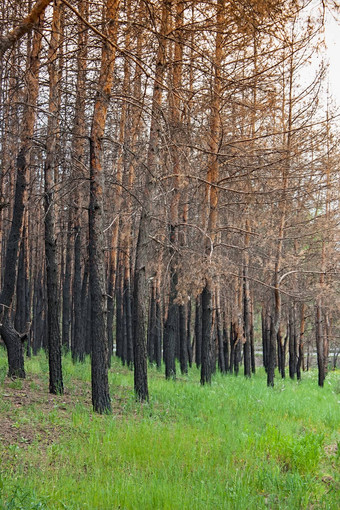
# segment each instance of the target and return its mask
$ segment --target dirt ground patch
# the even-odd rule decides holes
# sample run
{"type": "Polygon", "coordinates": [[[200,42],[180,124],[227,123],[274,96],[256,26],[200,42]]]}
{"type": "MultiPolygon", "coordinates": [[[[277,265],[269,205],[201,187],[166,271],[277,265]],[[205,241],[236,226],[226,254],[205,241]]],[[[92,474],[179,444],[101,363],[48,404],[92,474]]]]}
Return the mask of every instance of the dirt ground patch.
{"type": "MultiPolygon", "coordinates": [[[[53,395],[48,393],[48,384],[35,375],[31,375],[23,380],[13,380],[7,377],[0,386],[0,447],[7,448],[13,446],[24,448],[37,441],[41,446],[50,444],[58,440],[59,436],[68,431],[72,432],[72,425],[68,418],[77,405],[85,406],[89,413],[92,414],[91,393],[91,387],[89,382],[79,381],[72,381],[72,386],[65,389],[64,395],[53,395]],[[52,411],[56,417],[54,424],[48,419],[40,421],[37,416],[47,417],[52,411]]],[[[121,394],[112,397],[113,413],[116,419],[124,414],[123,410],[131,392],[126,388],[121,388],[121,394]]]]}
{"type": "Polygon", "coordinates": [[[29,411],[30,408],[34,407],[35,411],[41,414],[46,415],[57,409],[59,414],[69,413],[72,408],[78,403],[89,407],[90,411],[91,400],[90,387],[73,387],[72,392],[66,391],[63,396],[49,394],[46,387],[42,385],[42,381],[33,375],[24,380],[13,380],[6,378],[0,388],[0,443],[6,447],[14,445],[24,448],[36,441],[49,444],[57,438],[60,432],[60,427],[32,421],[29,411]]]}

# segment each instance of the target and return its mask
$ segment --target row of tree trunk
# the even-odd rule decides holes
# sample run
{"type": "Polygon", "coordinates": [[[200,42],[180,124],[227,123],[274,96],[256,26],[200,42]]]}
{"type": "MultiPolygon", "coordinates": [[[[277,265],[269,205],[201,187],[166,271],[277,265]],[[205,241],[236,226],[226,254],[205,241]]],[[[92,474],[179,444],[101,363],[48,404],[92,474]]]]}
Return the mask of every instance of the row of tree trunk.
{"type": "MultiPolygon", "coordinates": [[[[238,374],[242,358],[246,378],[255,372],[254,322],[255,305],[251,290],[250,246],[253,224],[249,212],[252,189],[251,179],[244,185],[244,218],[241,222],[239,274],[230,278],[236,285],[226,300],[223,285],[214,272],[214,250],[221,246],[219,206],[223,159],[221,155],[225,47],[226,1],[218,0],[214,5],[214,28],[212,32],[211,77],[206,126],[207,137],[204,173],[200,178],[204,184],[200,242],[202,275],[198,292],[191,297],[181,281],[183,277],[182,253],[188,246],[188,185],[183,176],[183,169],[190,158],[190,143],[183,150],[181,125],[192,121],[186,114],[181,94],[184,84],[192,92],[194,59],[190,62],[189,77],[184,81],[183,70],[185,1],[163,1],[156,43],[155,64],[146,137],[145,172],[140,183],[139,209],[132,218],[132,192],[123,208],[122,189],[133,189],[139,157],[126,158],[126,147],[136,147],[142,122],[138,107],[131,107],[129,119],[127,107],[130,91],[136,103],[142,98],[141,61],[142,36],[137,37],[135,74],[131,83],[131,67],[126,57],[121,78],[127,95],[120,112],[115,160],[114,209],[116,216],[108,228],[104,228],[107,173],[103,165],[110,103],[115,78],[120,0],[106,0],[103,5],[100,62],[91,117],[87,132],[86,67],[88,44],[88,2],[79,2],[76,60],[77,76],[72,133],[72,188],[67,209],[62,256],[58,255],[59,240],[56,229],[59,161],[57,156],[61,142],[60,115],[62,100],[62,77],[64,9],[62,0],[36,2],[30,21],[0,40],[0,55],[34,25],[35,30],[29,46],[22,127],[16,165],[15,192],[12,217],[6,243],[5,267],[0,296],[0,333],[7,347],[10,376],[25,377],[23,343],[29,335],[28,351],[46,347],[49,354],[50,392],[63,393],[62,348],[71,349],[74,362],[83,361],[86,354],[91,354],[93,409],[101,413],[111,411],[108,372],[114,348],[124,364],[134,368],[134,387],[137,398],[144,402],[149,396],[147,374],[148,360],[160,367],[163,359],[166,379],[176,378],[176,358],[180,363],[181,374],[185,374],[194,361],[201,370],[201,385],[208,384],[216,370],[238,374]],[[37,115],[39,84],[39,55],[42,45],[43,11],[50,2],[54,5],[48,49],[48,110],[43,170],[44,216],[39,220],[44,226],[44,264],[31,271],[28,246],[27,189],[37,115]],[[169,209],[164,222],[166,234],[158,253],[151,241],[159,182],[164,178],[164,140],[169,146],[168,198],[169,209]],[[164,102],[170,111],[166,139],[164,133],[164,102]],[[78,191],[86,181],[86,194],[78,191]],[[88,219],[84,220],[83,209],[88,211],[88,219]],[[177,34],[173,42],[170,35],[177,34]]],[[[289,181],[293,154],[293,88],[294,54],[292,50],[288,72],[288,97],[283,97],[282,145],[285,156],[278,173],[280,187],[273,254],[273,280],[270,285],[268,303],[262,312],[263,357],[269,386],[273,386],[276,365],[284,378],[287,345],[289,356],[289,376],[300,378],[304,355],[305,311],[302,305],[299,322],[296,303],[282,305],[283,258],[287,233],[289,181]],[[281,333],[287,318],[287,334],[281,333]]],[[[315,324],[320,386],[324,383],[328,356],[329,320],[321,297],[316,300],[315,324]]],[[[325,246],[323,241],[320,286],[324,286],[325,246]]],[[[256,137],[256,120],[253,114],[250,124],[251,139],[256,137]]],[[[251,106],[257,108],[257,72],[251,106]]],[[[256,39],[254,35],[253,70],[257,67],[256,39]]],[[[130,48],[130,31],[126,30],[124,46],[130,48]]],[[[127,2],[127,18],[131,18],[131,2],[127,2]]],[[[139,5],[141,19],[146,7],[139,5]]]]}

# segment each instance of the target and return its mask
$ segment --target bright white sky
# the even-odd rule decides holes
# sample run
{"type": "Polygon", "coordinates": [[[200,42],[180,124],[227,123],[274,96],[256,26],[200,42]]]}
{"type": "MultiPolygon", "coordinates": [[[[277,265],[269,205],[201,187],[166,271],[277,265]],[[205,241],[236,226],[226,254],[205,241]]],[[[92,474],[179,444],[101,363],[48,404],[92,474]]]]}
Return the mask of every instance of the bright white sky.
{"type": "Polygon", "coordinates": [[[340,108],[340,22],[336,22],[332,17],[328,15],[326,27],[326,33],[327,53],[329,60],[329,73],[330,91],[338,107],[340,108]]]}

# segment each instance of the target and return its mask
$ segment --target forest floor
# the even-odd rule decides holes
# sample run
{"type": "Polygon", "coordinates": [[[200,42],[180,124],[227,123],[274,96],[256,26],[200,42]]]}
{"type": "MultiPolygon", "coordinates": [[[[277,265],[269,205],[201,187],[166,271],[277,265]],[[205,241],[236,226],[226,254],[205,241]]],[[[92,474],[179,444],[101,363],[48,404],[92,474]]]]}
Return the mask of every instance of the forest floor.
{"type": "Polygon", "coordinates": [[[69,356],[64,359],[64,373],[65,395],[53,396],[48,393],[48,366],[45,354],[26,360],[27,379],[8,380],[5,351],[0,347],[0,510],[77,509],[105,510],[122,509],[214,510],[225,509],[338,509],[340,505],[340,451],[340,372],[329,372],[324,389],[317,387],[317,372],[304,373],[301,383],[276,377],[274,388],[267,388],[265,374],[261,368],[249,381],[242,376],[215,376],[211,386],[200,388],[198,371],[193,368],[187,376],[179,376],[176,381],[165,381],[162,373],[150,366],[150,402],[140,406],[133,397],[133,373],[114,359],[110,373],[110,383],[113,411],[112,415],[98,416],[91,411],[90,363],[73,365],[69,356]]]}

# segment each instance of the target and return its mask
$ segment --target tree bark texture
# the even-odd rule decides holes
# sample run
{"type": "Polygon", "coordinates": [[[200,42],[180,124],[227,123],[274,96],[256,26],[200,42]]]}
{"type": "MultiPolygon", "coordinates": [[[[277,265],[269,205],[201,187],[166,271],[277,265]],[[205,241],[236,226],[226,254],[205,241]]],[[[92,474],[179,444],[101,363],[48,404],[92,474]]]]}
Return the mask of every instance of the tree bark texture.
{"type": "MultiPolygon", "coordinates": [[[[103,45],[100,72],[92,122],[90,138],[90,193],[89,216],[89,263],[91,306],[91,339],[92,347],[91,366],[92,402],[94,411],[101,413],[111,412],[111,406],[108,379],[108,362],[107,319],[107,308],[103,227],[104,185],[104,176],[101,159],[102,155],[102,141],[105,130],[107,113],[113,81],[115,60],[115,46],[104,40],[103,45]]],[[[107,0],[104,14],[106,22],[108,40],[115,42],[117,35],[117,26],[116,22],[120,0],[107,0]]]]}
{"type": "Polygon", "coordinates": [[[49,59],[48,67],[49,77],[49,114],[47,130],[47,150],[44,168],[45,200],[45,249],[47,293],[47,328],[49,363],[49,392],[55,394],[62,394],[64,390],[63,383],[61,357],[60,312],[59,287],[59,278],[57,254],[57,241],[55,233],[55,211],[54,192],[57,161],[56,162],[58,129],[59,85],[59,75],[57,65],[58,52],[60,41],[60,6],[60,0],[54,0],[53,7],[53,15],[51,36],[48,55],[49,59]]]}

